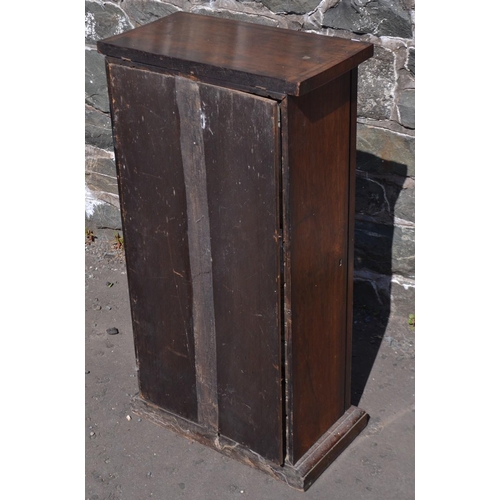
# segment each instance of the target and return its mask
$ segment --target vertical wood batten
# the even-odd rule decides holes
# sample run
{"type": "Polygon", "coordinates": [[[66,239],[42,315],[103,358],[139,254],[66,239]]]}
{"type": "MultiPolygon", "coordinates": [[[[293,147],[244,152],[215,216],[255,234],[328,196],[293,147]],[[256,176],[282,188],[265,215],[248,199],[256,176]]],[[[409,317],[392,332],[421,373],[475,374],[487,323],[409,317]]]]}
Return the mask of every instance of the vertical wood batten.
{"type": "Polygon", "coordinates": [[[214,307],[212,275],[212,265],[205,157],[200,111],[201,107],[199,87],[196,83],[181,77],[175,77],[175,91],[180,120],[180,139],[187,203],[187,217],[190,267],[193,293],[193,322],[195,349],[195,361],[198,402],[198,420],[200,424],[217,431],[218,425],[217,375],[214,307]]]}

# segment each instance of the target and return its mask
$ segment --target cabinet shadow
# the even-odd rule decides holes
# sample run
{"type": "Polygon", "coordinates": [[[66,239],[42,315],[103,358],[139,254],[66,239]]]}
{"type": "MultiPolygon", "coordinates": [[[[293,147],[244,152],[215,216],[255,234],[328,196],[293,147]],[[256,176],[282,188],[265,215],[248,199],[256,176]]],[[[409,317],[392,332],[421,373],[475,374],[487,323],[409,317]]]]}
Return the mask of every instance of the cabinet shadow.
{"type": "Polygon", "coordinates": [[[407,175],[407,166],[399,163],[385,161],[378,157],[367,153],[357,151],[355,243],[354,251],[355,259],[353,305],[353,327],[351,399],[353,405],[358,405],[365,388],[386,331],[391,310],[391,283],[393,271],[393,255],[395,207],[407,175]]]}

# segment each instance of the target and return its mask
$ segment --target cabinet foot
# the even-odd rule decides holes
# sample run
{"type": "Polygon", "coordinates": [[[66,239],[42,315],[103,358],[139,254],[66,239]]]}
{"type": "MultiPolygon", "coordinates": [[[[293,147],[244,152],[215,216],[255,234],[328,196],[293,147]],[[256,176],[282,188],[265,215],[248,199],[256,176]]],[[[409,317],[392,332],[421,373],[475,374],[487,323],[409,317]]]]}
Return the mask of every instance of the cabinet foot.
{"type": "Polygon", "coordinates": [[[309,488],[329,465],[337,458],[366,426],[369,418],[366,412],[354,406],[350,407],[338,421],[319,439],[297,463],[291,464],[286,461],[281,465],[262,457],[248,448],[211,430],[162,409],[136,395],[132,399],[132,410],[136,415],[146,418],[156,424],[173,431],[184,437],[200,443],[213,449],[224,455],[237,460],[271,476],[276,479],[284,482],[289,486],[298,490],[305,491],[309,488]]]}

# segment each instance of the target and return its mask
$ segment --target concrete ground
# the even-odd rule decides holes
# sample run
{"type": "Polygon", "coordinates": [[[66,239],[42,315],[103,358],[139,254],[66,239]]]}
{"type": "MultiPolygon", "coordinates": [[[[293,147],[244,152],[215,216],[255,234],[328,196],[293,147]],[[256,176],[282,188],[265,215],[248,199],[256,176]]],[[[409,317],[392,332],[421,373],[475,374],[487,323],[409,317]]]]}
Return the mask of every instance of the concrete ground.
{"type": "Polygon", "coordinates": [[[86,246],[86,408],[85,425],[86,447],[86,500],[140,500],[152,498],[160,499],[219,500],[246,498],[254,500],[308,499],[371,500],[406,500],[414,498],[414,416],[414,330],[408,324],[408,312],[413,306],[400,298],[387,318],[383,319],[363,309],[355,310],[353,357],[353,401],[371,416],[366,429],[305,493],[294,490],[262,473],[228,458],[195,442],[191,442],[132,413],[129,400],[138,391],[125,264],[123,252],[113,247],[113,232],[99,231],[96,240],[86,246]],[[119,334],[111,335],[105,331],[110,328],[118,328],[119,334]]]}

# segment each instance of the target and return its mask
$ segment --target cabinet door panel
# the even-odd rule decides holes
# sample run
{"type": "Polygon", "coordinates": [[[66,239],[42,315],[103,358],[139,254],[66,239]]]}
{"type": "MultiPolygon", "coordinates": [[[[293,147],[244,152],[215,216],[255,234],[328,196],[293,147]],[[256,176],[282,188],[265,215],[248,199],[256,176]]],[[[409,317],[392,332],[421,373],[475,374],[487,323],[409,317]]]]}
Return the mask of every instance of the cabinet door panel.
{"type": "Polygon", "coordinates": [[[265,457],[278,463],[282,462],[281,348],[280,250],[279,173],[280,152],[278,130],[278,107],[275,101],[212,86],[200,85],[204,138],[213,268],[215,319],[217,343],[217,372],[220,433],[245,445],[265,457]]]}
{"type": "Polygon", "coordinates": [[[109,86],[112,105],[115,145],[133,326],[140,389],[142,396],[160,407],[192,420],[197,421],[197,399],[196,388],[191,275],[187,232],[188,228],[186,193],[180,144],[178,139],[179,115],[175,100],[174,78],[156,73],[109,63],[109,86]]]}
{"type": "Polygon", "coordinates": [[[278,463],[283,461],[281,353],[280,200],[280,148],[278,128],[278,107],[275,101],[170,75],[111,63],[109,70],[115,141],[136,352],[141,392],[144,398],[164,409],[196,422],[215,434],[219,433],[278,463]]]}

